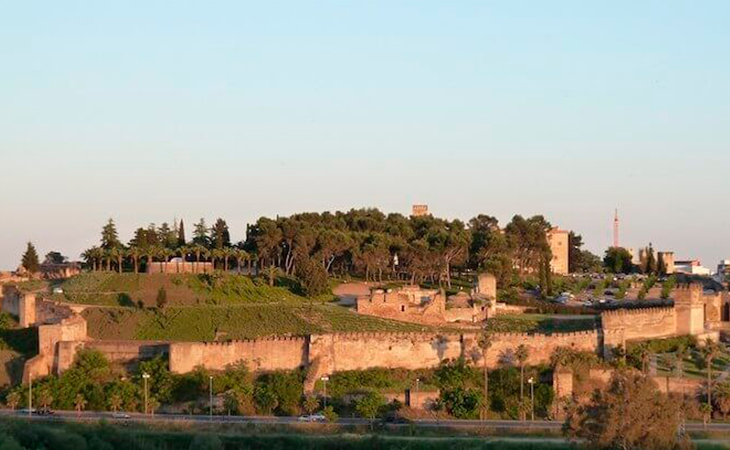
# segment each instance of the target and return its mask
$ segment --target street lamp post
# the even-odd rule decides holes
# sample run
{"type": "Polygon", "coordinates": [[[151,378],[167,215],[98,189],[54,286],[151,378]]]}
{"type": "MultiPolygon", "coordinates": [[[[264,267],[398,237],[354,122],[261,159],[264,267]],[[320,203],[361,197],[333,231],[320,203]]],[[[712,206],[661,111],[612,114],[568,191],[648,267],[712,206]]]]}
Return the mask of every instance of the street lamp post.
{"type": "Polygon", "coordinates": [[[32,373],[29,373],[29,384],[28,405],[28,413],[31,418],[32,416],[32,373]]]}
{"type": "Polygon", "coordinates": [[[534,381],[535,381],[533,377],[529,377],[528,382],[530,384],[531,404],[531,421],[534,421],[534,381]]]}
{"type": "Polygon", "coordinates": [[[327,381],[329,381],[329,377],[328,376],[324,376],[320,379],[323,381],[324,385],[324,397],[323,395],[324,403],[324,408],[328,407],[327,406],[327,381]]]}
{"type": "Polygon", "coordinates": [[[209,376],[209,402],[210,408],[209,413],[210,419],[212,422],[213,418],[213,375],[209,376]]]}
{"type": "Polygon", "coordinates": [[[148,414],[148,379],[150,378],[150,374],[144,373],[143,372],[142,377],[144,381],[144,414],[148,414]]]}

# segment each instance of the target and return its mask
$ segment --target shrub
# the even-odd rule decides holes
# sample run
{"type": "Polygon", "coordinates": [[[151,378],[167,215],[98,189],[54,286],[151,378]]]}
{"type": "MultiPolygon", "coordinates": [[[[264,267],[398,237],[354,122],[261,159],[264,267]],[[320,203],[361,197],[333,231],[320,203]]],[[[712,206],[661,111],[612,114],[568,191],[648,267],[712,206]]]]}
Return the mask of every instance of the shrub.
{"type": "Polygon", "coordinates": [[[475,389],[452,388],[441,392],[440,399],[448,412],[455,417],[461,419],[478,419],[480,410],[483,403],[483,396],[481,392],[475,389]]]}
{"type": "Polygon", "coordinates": [[[386,403],[384,398],[380,394],[373,392],[369,392],[364,395],[355,401],[355,410],[361,417],[370,419],[371,420],[383,413],[386,403]]]}

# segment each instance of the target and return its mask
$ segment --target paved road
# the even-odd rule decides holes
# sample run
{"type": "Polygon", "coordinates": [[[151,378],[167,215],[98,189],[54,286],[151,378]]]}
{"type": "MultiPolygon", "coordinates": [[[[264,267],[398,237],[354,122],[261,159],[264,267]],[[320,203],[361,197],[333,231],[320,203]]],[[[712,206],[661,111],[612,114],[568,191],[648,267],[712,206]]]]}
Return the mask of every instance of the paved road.
{"type": "MultiPolygon", "coordinates": [[[[79,414],[74,411],[57,411],[51,416],[29,416],[27,412],[4,410],[0,410],[0,417],[12,417],[36,420],[65,421],[96,421],[104,419],[119,422],[178,422],[207,424],[206,423],[222,424],[229,423],[254,424],[276,424],[281,425],[301,423],[297,417],[254,416],[218,416],[171,414],[156,414],[150,417],[140,413],[130,413],[128,419],[116,418],[109,412],[102,412],[86,411],[79,414]]],[[[389,424],[389,426],[404,427],[414,426],[421,427],[452,428],[491,428],[559,430],[562,426],[562,422],[554,421],[544,421],[492,420],[487,421],[469,420],[428,420],[416,420],[406,424],[389,424]]],[[[710,423],[706,427],[701,423],[686,423],[686,431],[730,431],[730,423],[710,423]]],[[[369,425],[368,419],[354,418],[341,418],[336,423],[342,425],[369,425]]]]}

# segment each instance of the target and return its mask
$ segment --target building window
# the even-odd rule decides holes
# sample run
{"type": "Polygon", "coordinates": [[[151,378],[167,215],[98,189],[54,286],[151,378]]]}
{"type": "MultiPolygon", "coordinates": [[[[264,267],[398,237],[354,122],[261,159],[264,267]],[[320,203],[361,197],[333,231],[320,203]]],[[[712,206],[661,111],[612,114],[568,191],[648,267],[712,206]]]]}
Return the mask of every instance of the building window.
{"type": "Polygon", "coordinates": [[[405,312],[405,305],[401,305],[401,312],[405,312]]]}

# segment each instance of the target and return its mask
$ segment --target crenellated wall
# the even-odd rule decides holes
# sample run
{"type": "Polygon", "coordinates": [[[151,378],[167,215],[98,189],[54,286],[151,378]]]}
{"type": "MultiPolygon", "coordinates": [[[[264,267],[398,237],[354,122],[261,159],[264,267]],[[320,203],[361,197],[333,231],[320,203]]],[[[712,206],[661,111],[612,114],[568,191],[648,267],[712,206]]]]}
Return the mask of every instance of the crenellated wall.
{"type": "Polygon", "coordinates": [[[165,355],[169,353],[170,344],[166,342],[152,341],[63,341],[58,343],[57,370],[60,373],[71,367],[78,351],[85,349],[92,349],[101,352],[110,362],[129,366],[133,366],[140,361],[151,359],[159,355],[165,355]]]}
{"type": "Polygon", "coordinates": [[[27,293],[20,290],[15,285],[2,285],[2,311],[6,312],[16,317],[21,327],[26,327],[33,326],[36,322],[36,295],[32,293],[27,293]]]}
{"type": "Polygon", "coordinates": [[[220,342],[176,342],[170,343],[169,353],[170,371],[177,373],[183,373],[191,371],[198,366],[213,370],[223,370],[228,366],[243,361],[251,370],[258,371],[293,369],[306,366],[308,361],[309,337],[276,337],[251,340],[220,342]]]}
{"type": "Polygon", "coordinates": [[[603,312],[601,316],[602,328],[604,339],[604,344],[613,347],[620,345],[624,346],[627,340],[664,338],[677,335],[677,315],[674,307],[659,307],[655,308],[629,309],[621,309],[603,312]]]}

